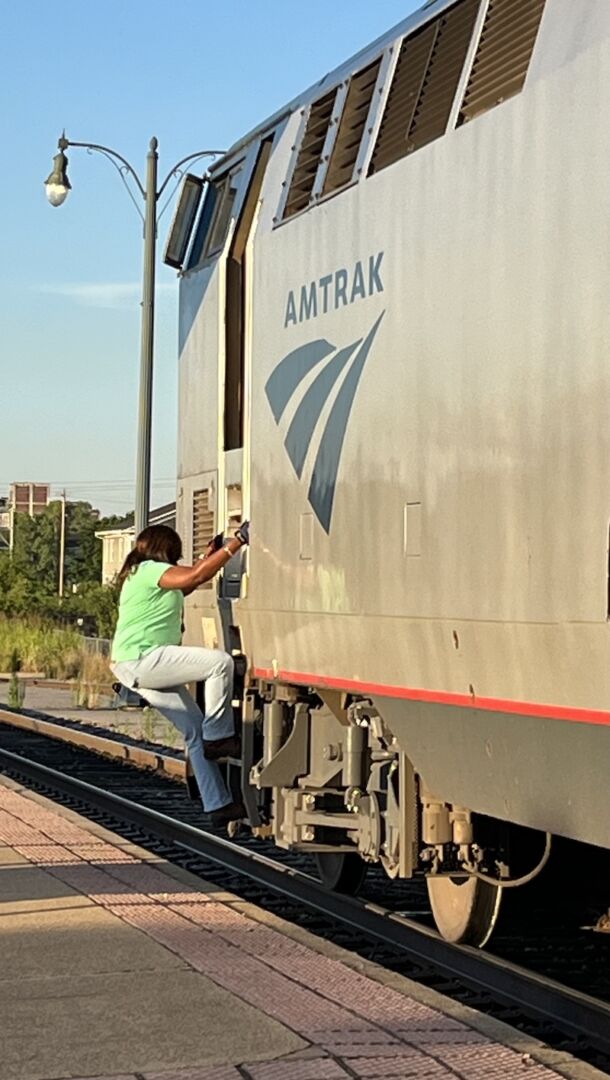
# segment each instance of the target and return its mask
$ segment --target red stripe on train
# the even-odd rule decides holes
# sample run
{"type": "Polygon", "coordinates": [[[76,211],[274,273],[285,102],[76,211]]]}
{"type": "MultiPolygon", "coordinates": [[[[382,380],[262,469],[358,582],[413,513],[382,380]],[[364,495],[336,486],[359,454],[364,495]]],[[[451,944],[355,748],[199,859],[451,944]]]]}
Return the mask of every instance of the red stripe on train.
{"type": "Polygon", "coordinates": [[[275,674],[272,669],[254,668],[253,673],[256,677],[272,681],[279,681],[366,694],[465,707],[483,710],[564,720],[599,725],[610,725],[610,712],[492,698],[473,695],[450,693],[389,685],[369,683],[306,673],[280,670],[275,674]]]}

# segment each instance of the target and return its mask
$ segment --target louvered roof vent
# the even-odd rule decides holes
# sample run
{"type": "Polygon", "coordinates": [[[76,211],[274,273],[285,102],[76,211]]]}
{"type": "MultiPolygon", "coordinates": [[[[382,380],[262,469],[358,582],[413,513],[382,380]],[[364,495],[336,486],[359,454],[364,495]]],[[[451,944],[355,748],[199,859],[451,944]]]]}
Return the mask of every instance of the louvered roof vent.
{"type": "Polygon", "coordinates": [[[336,87],[333,90],[311,105],[306,127],[292,177],[282,217],[286,218],[305,208],[309,202],[332,114],[336,95],[336,87]]]}
{"type": "Polygon", "coordinates": [[[323,194],[331,192],[350,182],[357,158],[364,129],[368,116],[381,62],[381,58],[351,77],[350,83],[323,187],[323,194]]]}
{"type": "Polygon", "coordinates": [[[463,67],[479,5],[479,0],[462,0],[458,4],[403,41],[369,171],[374,173],[439,137],[445,132],[463,67]]]}
{"type": "Polygon", "coordinates": [[[458,124],[464,123],[520,92],[524,84],[546,0],[490,0],[474,61],[462,104],[458,124]]]}

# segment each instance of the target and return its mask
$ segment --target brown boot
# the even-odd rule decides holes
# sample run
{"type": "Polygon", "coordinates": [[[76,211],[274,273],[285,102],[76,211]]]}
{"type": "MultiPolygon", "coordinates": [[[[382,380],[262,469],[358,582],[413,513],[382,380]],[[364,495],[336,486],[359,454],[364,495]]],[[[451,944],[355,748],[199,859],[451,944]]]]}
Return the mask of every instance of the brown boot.
{"type": "Polygon", "coordinates": [[[241,753],[241,741],[239,737],[234,735],[220,739],[204,741],[204,755],[207,760],[216,760],[228,757],[240,757],[241,753]]]}
{"type": "Polygon", "coordinates": [[[222,826],[231,822],[241,820],[247,818],[245,807],[240,803],[233,802],[229,804],[211,812],[209,816],[212,825],[216,827],[222,826]]]}

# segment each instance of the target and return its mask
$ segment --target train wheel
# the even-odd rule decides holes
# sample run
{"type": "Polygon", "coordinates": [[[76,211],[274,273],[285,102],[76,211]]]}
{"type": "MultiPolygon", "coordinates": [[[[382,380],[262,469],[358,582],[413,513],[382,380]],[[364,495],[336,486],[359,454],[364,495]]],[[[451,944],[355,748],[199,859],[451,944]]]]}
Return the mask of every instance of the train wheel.
{"type": "Polygon", "coordinates": [[[475,878],[455,878],[431,875],[427,879],[428,894],[435,922],[439,931],[446,940],[478,947],[485,945],[493,931],[499,912],[502,888],[475,878]]]}
{"type": "Polygon", "coordinates": [[[350,853],[332,852],[319,852],[315,856],[319,877],[324,886],[333,891],[350,895],[356,895],[362,886],[367,872],[367,865],[359,855],[350,853]]]}

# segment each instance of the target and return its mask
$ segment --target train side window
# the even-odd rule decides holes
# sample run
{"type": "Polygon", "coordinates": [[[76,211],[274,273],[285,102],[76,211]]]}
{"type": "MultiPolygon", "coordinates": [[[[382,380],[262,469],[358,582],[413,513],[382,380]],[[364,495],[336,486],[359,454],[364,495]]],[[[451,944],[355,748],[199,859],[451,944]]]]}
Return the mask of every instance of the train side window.
{"type": "Polygon", "coordinates": [[[187,270],[195,269],[206,258],[218,252],[222,247],[226,238],[237,193],[238,179],[242,167],[241,163],[217,180],[210,182],[204,200],[188,260],[187,270]]]}
{"type": "Polygon", "coordinates": [[[218,186],[210,182],[207,188],[196,229],[186,269],[191,270],[197,267],[201,261],[205,242],[207,237],[217,201],[218,195],[218,186]]]}
{"type": "Polygon", "coordinates": [[[337,87],[312,104],[291,179],[282,217],[287,218],[307,207],[309,203],[332,116],[337,92],[337,87]]]}
{"type": "Polygon", "coordinates": [[[204,251],[205,258],[219,251],[222,247],[226,238],[237,193],[237,183],[241,168],[241,164],[232,170],[217,182],[218,187],[215,206],[204,251]]]}
{"type": "Polygon", "coordinates": [[[460,0],[462,1],[403,41],[369,169],[370,176],[443,135],[446,130],[472,35],[480,0],[460,0]]]}
{"type": "Polygon", "coordinates": [[[520,92],[524,85],[545,5],[545,0],[490,0],[458,118],[458,126],[471,120],[520,92]]]}

